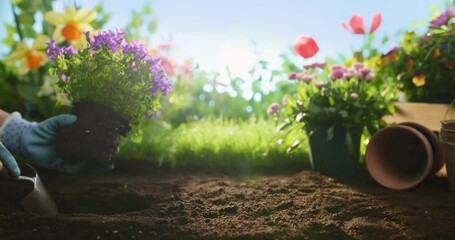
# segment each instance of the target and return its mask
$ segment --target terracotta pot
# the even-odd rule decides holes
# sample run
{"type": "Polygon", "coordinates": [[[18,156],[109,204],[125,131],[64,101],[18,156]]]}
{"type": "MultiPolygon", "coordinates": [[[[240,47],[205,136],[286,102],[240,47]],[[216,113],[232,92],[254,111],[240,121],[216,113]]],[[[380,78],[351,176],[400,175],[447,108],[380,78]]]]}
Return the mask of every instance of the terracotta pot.
{"type": "Polygon", "coordinates": [[[408,189],[417,185],[430,175],[432,171],[434,162],[433,159],[434,153],[430,142],[423,133],[412,127],[403,125],[398,125],[386,128],[379,131],[371,138],[366,150],[365,159],[367,168],[372,177],[380,184],[388,188],[399,190],[408,189]]]}
{"type": "Polygon", "coordinates": [[[433,167],[431,172],[430,173],[431,175],[435,174],[439,171],[441,170],[444,165],[443,150],[442,142],[439,139],[435,132],[434,132],[428,128],[420,124],[412,122],[404,122],[399,124],[412,127],[424,134],[425,136],[429,141],[431,145],[433,152],[433,167]]]}
{"type": "Polygon", "coordinates": [[[450,188],[452,192],[455,192],[455,144],[447,143],[443,143],[443,152],[446,165],[447,176],[450,188]]]}

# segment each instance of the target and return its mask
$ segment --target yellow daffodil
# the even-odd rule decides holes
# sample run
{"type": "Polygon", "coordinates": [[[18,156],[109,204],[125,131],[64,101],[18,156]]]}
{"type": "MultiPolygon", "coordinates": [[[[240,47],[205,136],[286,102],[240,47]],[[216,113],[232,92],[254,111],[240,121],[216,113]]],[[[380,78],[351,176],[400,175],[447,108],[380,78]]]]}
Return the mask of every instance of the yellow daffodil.
{"type": "Polygon", "coordinates": [[[65,41],[69,42],[74,45],[78,45],[85,40],[82,32],[93,31],[93,27],[89,24],[96,19],[96,11],[83,9],[77,9],[71,5],[66,7],[64,13],[51,12],[47,12],[44,16],[45,20],[55,26],[55,29],[52,37],[55,41],[59,43],[65,41]]]}
{"type": "Polygon", "coordinates": [[[421,87],[425,85],[426,83],[426,77],[425,75],[420,73],[420,74],[415,75],[412,79],[412,81],[416,87],[421,87]]]}
{"type": "Polygon", "coordinates": [[[24,74],[33,69],[37,69],[45,63],[46,63],[48,59],[46,54],[44,50],[47,48],[46,43],[50,42],[49,37],[43,35],[39,35],[35,40],[30,48],[25,42],[19,42],[17,45],[16,50],[6,57],[5,61],[12,65],[16,64],[19,68],[19,73],[24,74]]]}

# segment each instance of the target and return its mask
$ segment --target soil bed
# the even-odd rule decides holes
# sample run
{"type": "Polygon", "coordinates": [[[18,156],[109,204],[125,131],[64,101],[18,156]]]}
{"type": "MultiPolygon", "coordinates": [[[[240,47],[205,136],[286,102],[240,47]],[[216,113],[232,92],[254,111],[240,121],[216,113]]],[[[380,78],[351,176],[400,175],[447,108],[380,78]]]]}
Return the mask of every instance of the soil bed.
{"type": "Polygon", "coordinates": [[[389,190],[377,185],[363,169],[356,178],[349,181],[338,181],[311,171],[252,174],[234,174],[159,168],[145,162],[120,162],[115,170],[104,174],[69,175],[38,169],[39,174],[59,208],[60,215],[53,217],[44,217],[23,212],[0,197],[0,239],[452,239],[455,234],[455,193],[450,193],[446,176],[433,177],[412,190],[402,191],[389,190]]]}

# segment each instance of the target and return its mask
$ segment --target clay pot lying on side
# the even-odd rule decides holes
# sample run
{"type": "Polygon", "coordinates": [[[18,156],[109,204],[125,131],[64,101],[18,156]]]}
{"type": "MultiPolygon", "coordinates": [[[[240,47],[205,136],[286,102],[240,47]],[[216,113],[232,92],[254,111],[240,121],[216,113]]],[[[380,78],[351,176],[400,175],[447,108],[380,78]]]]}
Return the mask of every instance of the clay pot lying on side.
{"type": "Polygon", "coordinates": [[[398,125],[382,129],[375,134],[371,139],[366,149],[365,160],[368,171],[375,180],[382,185],[388,188],[400,190],[412,188],[417,185],[430,175],[440,170],[443,164],[442,157],[442,149],[441,144],[437,138],[433,133],[422,126],[411,123],[407,123],[403,125],[398,125]]]}

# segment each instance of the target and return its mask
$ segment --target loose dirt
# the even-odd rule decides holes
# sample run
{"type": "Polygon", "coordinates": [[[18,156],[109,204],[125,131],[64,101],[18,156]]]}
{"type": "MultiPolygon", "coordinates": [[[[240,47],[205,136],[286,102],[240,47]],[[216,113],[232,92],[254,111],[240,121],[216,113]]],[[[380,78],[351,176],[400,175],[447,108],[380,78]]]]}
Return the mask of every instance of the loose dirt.
{"type": "MultiPolygon", "coordinates": [[[[24,212],[3,198],[9,193],[3,191],[0,200],[0,239],[195,239],[452,239],[455,235],[455,193],[450,192],[447,180],[443,173],[433,177],[411,190],[397,191],[386,189],[375,183],[364,169],[356,177],[348,181],[339,181],[309,170],[268,173],[242,173],[203,171],[161,168],[142,162],[124,162],[118,164],[116,169],[110,172],[99,174],[68,175],[37,168],[41,178],[58,206],[60,213],[57,217],[45,217],[24,212]]],[[[0,187],[6,182],[0,182],[0,187]]]]}

